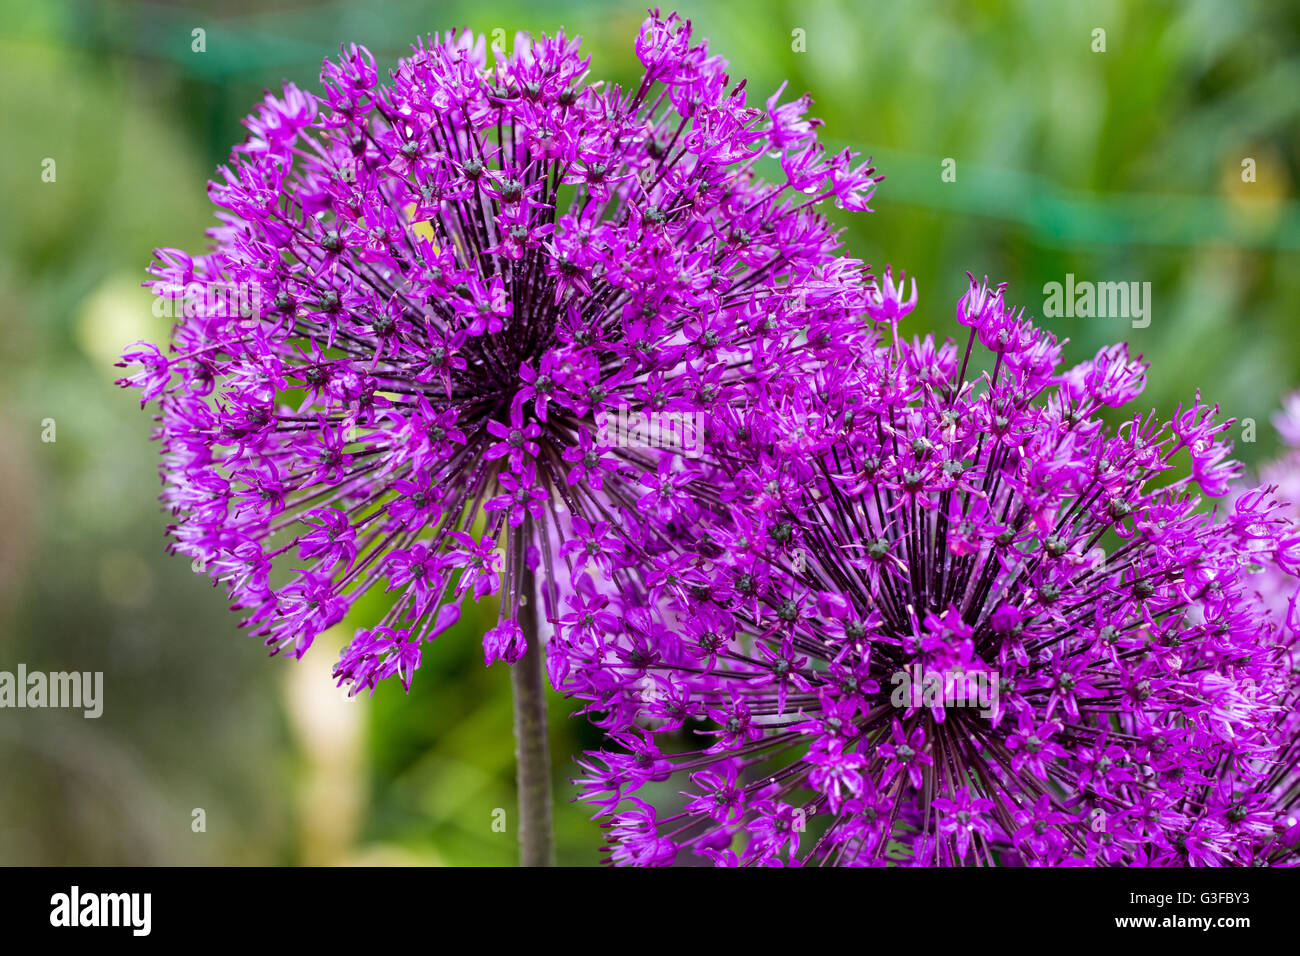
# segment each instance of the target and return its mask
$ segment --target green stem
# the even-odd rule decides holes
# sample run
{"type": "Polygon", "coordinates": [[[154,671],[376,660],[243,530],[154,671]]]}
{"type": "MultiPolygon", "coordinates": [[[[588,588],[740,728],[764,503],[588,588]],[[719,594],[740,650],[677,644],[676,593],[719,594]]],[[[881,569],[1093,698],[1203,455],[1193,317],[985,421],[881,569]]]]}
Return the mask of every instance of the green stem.
{"type": "Polygon", "coordinates": [[[533,572],[524,568],[518,620],[527,643],[527,652],[511,667],[516,744],[519,828],[521,865],[527,867],[555,865],[551,817],[551,799],[550,762],[542,647],[537,626],[536,590],[533,572]]]}

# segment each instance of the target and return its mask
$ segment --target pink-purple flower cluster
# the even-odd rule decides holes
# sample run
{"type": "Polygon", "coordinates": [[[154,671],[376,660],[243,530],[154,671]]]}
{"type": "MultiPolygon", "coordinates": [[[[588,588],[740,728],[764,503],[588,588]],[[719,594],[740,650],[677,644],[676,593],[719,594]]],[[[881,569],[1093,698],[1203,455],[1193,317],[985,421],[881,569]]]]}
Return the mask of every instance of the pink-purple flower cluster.
{"type": "Polygon", "coordinates": [[[1238,477],[1217,411],[1197,399],[1167,420],[1126,410],[1143,390],[1146,366],[1118,345],[1073,368],[1061,369],[1061,344],[1005,301],[1003,290],[972,280],[956,316],[971,331],[965,345],[899,336],[898,323],[916,303],[887,275],[869,298],[863,329],[843,334],[824,362],[803,366],[712,416],[698,482],[712,489],[681,516],[671,546],[648,546],[649,561],[622,560],[607,580],[579,575],[555,644],[567,652],[552,674],[611,735],[611,745],[583,760],[582,795],[606,822],[613,862],[664,865],[694,854],[720,864],[1236,865],[1294,861],[1296,855],[1293,634],[1251,597],[1260,564],[1292,576],[1300,559],[1300,541],[1271,488],[1248,490],[1214,513],[1203,499],[1223,496],[1238,477]],[[896,693],[926,674],[926,694],[896,693]]]}
{"type": "MultiPolygon", "coordinates": [[[[1287,513],[1296,525],[1290,532],[1293,538],[1300,539],[1300,391],[1285,397],[1282,410],[1272,418],[1283,444],[1282,454],[1262,468],[1259,478],[1263,484],[1276,489],[1277,496],[1289,505],[1287,513]]],[[[1269,553],[1262,556],[1261,565],[1262,573],[1251,581],[1262,605],[1278,626],[1300,635],[1300,588],[1295,577],[1296,567],[1280,564],[1269,553]]],[[[1237,493],[1248,493],[1249,489],[1243,486],[1237,493]]]]}
{"type": "Polygon", "coordinates": [[[755,108],[682,19],[653,12],[635,42],[645,73],[635,90],[592,81],[575,39],[518,36],[510,53],[488,53],[484,38],[464,30],[418,43],[384,83],[369,52],[354,46],[322,68],[320,95],[287,85],[246,120],[250,134],[209,189],[220,220],[205,255],[160,249],[151,288],[178,314],[169,353],[142,343],[123,356],[145,401],[158,400],[166,505],[173,511],[175,548],[201,563],[272,649],[299,656],[372,588],[394,593],[389,610],[356,634],[335,670],[354,692],[394,674],[409,685],[423,646],[457,621],[460,594],[500,595],[500,622],[484,639],[486,659],[517,660],[526,648],[517,610],[568,528],[623,528],[625,512],[671,513],[685,486],[642,449],[603,445],[597,423],[622,406],[658,412],[704,408],[763,387],[775,353],[795,328],[833,326],[862,310],[862,264],[838,256],[838,235],[814,208],[824,200],[864,210],[879,177],[847,151],[829,156],[818,143],[806,99],[755,108]],[[776,177],[764,180],[755,169],[766,156],[776,177]]]}
{"type": "Polygon", "coordinates": [[[484,636],[485,660],[518,661],[527,646],[521,606],[540,599],[551,679],[609,733],[609,746],[583,758],[582,797],[598,807],[614,863],[668,864],[693,854],[719,864],[1273,864],[1297,859],[1297,686],[1294,667],[1300,535],[1289,511],[1296,461],[1257,487],[1242,486],[1217,410],[1196,399],[1167,420],[1128,410],[1144,388],[1145,365],[1118,345],[1064,370],[1061,343],[1006,302],[1003,289],[972,280],[957,309],[966,344],[899,335],[918,298],[901,276],[870,277],[815,206],[865,210],[879,177],[851,153],[826,154],[804,99],[755,107],[682,18],[651,12],[635,43],[645,71],[635,90],[591,82],[576,40],[519,36],[506,54],[465,30],[419,42],[383,83],[370,53],[355,46],[322,67],[320,95],[288,85],[245,121],[250,133],[209,188],[220,219],[205,255],[159,249],[149,285],[177,319],[169,351],[142,342],[123,357],[144,404],[156,400],[172,545],[221,583],[270,650],[299,656],[372,590],[389,598],[343,650],[334,675],[355,694],[395,675],[409,688],[424,646],[458,621],[461,598],[500,601],[498,624],[484,636]],[[609,431],[631,419],[703,423],[693,454],[609,431]]]}

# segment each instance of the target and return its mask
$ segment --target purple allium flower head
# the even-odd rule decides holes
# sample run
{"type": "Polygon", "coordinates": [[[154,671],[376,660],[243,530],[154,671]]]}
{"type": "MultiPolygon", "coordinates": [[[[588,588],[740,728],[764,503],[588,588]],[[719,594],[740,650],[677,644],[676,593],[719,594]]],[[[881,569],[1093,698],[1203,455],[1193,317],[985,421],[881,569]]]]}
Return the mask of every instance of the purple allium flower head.
{"type": "Polygon", "coordinates": [[[654,451],[612,445],[597,424],[624,407],[672,413],[697,412],[764,386],[775,354],[801,329],[823,340],[867,303],[862,264],[834,257],[840,239],[813,207],[828,198],[844,208],[865,209],[879,177],[847,151],[829,156],[817,142],[808,98],[754,107],[684,20],[654,11],[635,41],[645,72],[635,90],[590,82],[576,39],[518,36],[510,53],[489,56],[484,37],[461,31],[419,42],[384,83],[369,52],[353,45],[322,67],[320,95],[288,85],[245,121],[250,133],[209,188],[220,222],[204,255],[159,249],[150,286],[177,318],[169,354],[142,343],[123,357],[138,370],[120,382],[159,402],[165,502],[176,515],[174,548],[201,563],[274,652],[302,653],[372,588],[393,592],[392,608],[356,635],[335,670],[354,693],[389,675],[409,683],[424,644],[457,621],[458,595],[500,596],[500,623],[483,639],[487,659],[517,660],[527,644],[516,617],[537,562],[550,562],[571,511],[593,568],[621,547],[623,514],[641,509],[641,530],[669,520],[688,478],[654,451]],[[776,180],[759,179],[754,168],[765,155],[775,158],[776,180]]]}
{"type": "MultiPolygon", "coordinates": [[[[1274,423],[1284,444],[1282,455],[1264,466],[1259,475],[1266,488],[1284,502],[1292,523],[1282,536],[1279,544],[1257,537],[1251,558],[1257,572],[1250,578],[1251,598],[1285,637],[1293,679],[1290,695],[1282,702],[1282,724],[1278,736],[1283,743],[1272,770],[1259,791],[1266,791],[1286,814],[1285,818],[1291,845],[1300,844],[1300,583],[1296,580],[1300,570],[1295,561],[1300,541],[1300,391],[1285,397],[1281,411],[1274,416],[1274,423]]],[[[1243,497],[1259,494],[1258,490],[1243,482],[1232,494],[1243,497]]]]}
{"type": "Polygon", "coordinates": [[[1235,497],[1219,516],[1208,506],[1237,476],[1216,410],[1197,399],[1166,420],[1126,409],[1143,389],[1146,366],[1118,345],[1073,368],[1060,369],[1061,343],[1005,302],[1003,290],[973,280],[958,306],[958,320],[971,330],[965,346],[898,336],[897,323],[915,304],[899,277],[868,296],[870,324],[845,334],[835,358],[814,371],[778,377],[710,421],[711,460],[697,478],[715,493],[700,498],[670,549],[651,550],[650,563],[623,561],[608,585],[579,574],[573,614],[562,619],[557,643],[568,650],[563,685],[612,736],[612,745],[583,759],[582,794],[607,821],[613,862],[669,864],[686,850],[724,864],[1246,864],[1293,860],[1297,834],[1289,805],[1278,794],[1279,756],[1294,766],[1294,682],[1283,629],[1247,598],[1250,567],[1265,552],[1293,571],[1300,548],[1276,498],[1265,488],[1235,497]]]}
{"type": "MultiPolygon", "coordinates": [[[[1273,421],[1285,447],[1281,455],[1261,469],[1260,478],[1265,485],[1276,489],[1277,496],[1288,504],[1288,515],[1296,522],[1290,533],[1294,541],[1300,541],[1300,391],[1285,397],[1282,410],[1274,416],[1273,421]]],[[[1262,573],[1255,583],[1262,602],[1278,624],[1294,634],[1300,634],[1300,590],[1297,586],[1296,576],[1300,568],[1287,560],[1296,553],[1294,547],[1266,550],[1261,560],[1262,573]]],[[[1243,487],[1237,493],[1249,494],[1251,489],[1243,487]]]]}

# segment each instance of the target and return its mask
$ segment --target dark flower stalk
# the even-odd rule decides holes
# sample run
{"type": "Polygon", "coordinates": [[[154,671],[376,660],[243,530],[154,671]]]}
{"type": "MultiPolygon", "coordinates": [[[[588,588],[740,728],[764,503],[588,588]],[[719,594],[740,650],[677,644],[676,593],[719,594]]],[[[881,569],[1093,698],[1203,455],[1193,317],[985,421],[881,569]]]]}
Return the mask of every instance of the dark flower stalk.
{"type": "MultiPolygon", "coordinates": [[[[282,98],[268,94],[210,192],[220,221],[204,256],[159,249],[150,285],[177,320],[169,353],[143,343],[124,356],[144,402],[158,400],[165,503],[174,513],[173,546],[226,586],[246,625],[272,649],[298,658],[374,587],[394,595],[387,611],[361,628],[342,653],[334,673],[354,694],[396,675],[408,688],[426,645],[458,621],[461,596],[499,600],[499,620],[483,639],[486,660],[541,666],[532,619],[556,616],[554,554],[573,528],[597,529],[633,556],[644,546],[623,530],[636,514],[638,534],[663,535],[691,477],[670,471],[657,451],[616,440],[598,426],[627,409],[681,416],[763,388],[793,330],[836,323],[862,308],[861,264],[837,258],[838,236],[813,208],[828,197],[844,208],[864,209],[878,178],[850,154],[825,155],[803,100],[754,108],[683,19],[654,11],[635,42],[645,73],[634,90],[590,82],[576,40],[518,36],[511,52],[489,58],[484,39],[465,31],[419,42],[382,84],[370,53],[353,45],[322,68],[320,96],[286,84],[282,98]],[[773,182],[756,175],[764,156],[775,159],[773,182]]],[[[543,792],[545,715],[540,681],[520,674],[532,714],[519,714],[522,791],[543,792]]]]}
{"type": "Polygon", "coordinates": [[[583,795],[606,823],[614,863],[669,864],[687,850],[719,864],[1203,865],[1295,862],[1297,838],[1293,792],[1296,749],[1291,631],[1249,598],[1264,561],[1295,580],[1300,539],[1269,487],[1239,493],[1220,514],[1205,511],[1201,496],[1221,497],[1239,475],[1215,409],[1196,401],[1165,420],[1132,412],[1112,429],[1100,413],[1129,405],[1143,390],[1146,368],[1118,345],[1062,372],[1060,342],[1005,303],[1003,290],[972,281],[956,315],[971,330],[965,345],[899,337],[896,325],[916,304],[887,273],[864,310],[872,322],[839,330],[837,351],[817,370],[770,378],[768,390],[713,416],[701,478],[717,495],[682,514],[672,543],[647,543],[650,562],[616,562],[608,582],[575,567],[576,584],[554,651],[556,679],[611,733],[611,745],[584,760],[583,795]]]}

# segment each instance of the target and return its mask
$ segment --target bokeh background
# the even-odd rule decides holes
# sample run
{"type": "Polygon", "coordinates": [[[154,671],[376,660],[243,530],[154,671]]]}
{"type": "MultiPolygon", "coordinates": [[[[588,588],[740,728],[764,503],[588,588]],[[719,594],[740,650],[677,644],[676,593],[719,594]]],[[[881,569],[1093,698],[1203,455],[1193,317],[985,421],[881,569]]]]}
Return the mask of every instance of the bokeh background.
{"type": "MultiPolygon", "coordinates": [[[[195,4],[2,0],[0,10],[0,438],[0,669],[104,671],[105,713],[96,721],[62,711],[0,711],[0,864],[301,863],[509,864],[517,857],[514,834],[492,831],[492,810],[514,808],[509,680],[503,665],[484,670],[478,639],[495,609],[470,614],[431,650],[408,697],[389,681],[369,700],[347,703],[327,677],[343,633],[322,638],[302,662],[270,661],[184,560],[165,556],[151,423],[133,395],[113,387],[115,356],[127,342],[167,337],[140,283],[153,246],[201,249],[211,220],[204,183],[242,133],[238,120],[268,87],[315,84],[321,60],[346,40],[365,44],[389,67],[418,34],[466,24],[481,32],[564,29],[585,36],[595,76],[635,83],[634,35],[645,9],[637,2],[380,2],[233,0],[195,4]],[[206,52],[193,51],[194,29],[205,30],[206,52]],[[48,158],[57,163],[54,183],[40,176],[48,158]]],[[[1300,7],[1293,2],[905,2],[893,0],[683,0],[680,6],[760,101],[785,81],[788,93],[812,92],[828,143],[872,153],[885,177],[873,213],[842,217],[848,251],[877,266],[905,267],[918,281],[922,303],[908,325],[949,335],[966,270],[1010,283],[1009,297],[1040,316],[1047,281],[1151,281],[1152,324],[1139,330],[1123,319],[1046,319],[1075,362],[1122,338],[1153,361],[1145,402],[1167,414],[1199,388],[1232,416],[1258,424],[1237,453],[1254,466],[1277,447],[1268,419],[1284,393],[1300,384],[1300,163],[1300,7]],[[943,160],[956,160],[956,182],[941,181],[943,160]],[[1243,159],[1255,160],[1256,182],[1241,181],[1243,159]],[[1093,52],[1095,28],[1106,30],[1106,52],[1093,52]]],[[[601,833],[572,799],[573,754],[599,739],[560,699],[552,705],[560,863],[595,863],[601,833]]]]}

